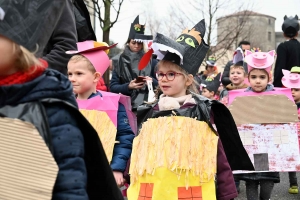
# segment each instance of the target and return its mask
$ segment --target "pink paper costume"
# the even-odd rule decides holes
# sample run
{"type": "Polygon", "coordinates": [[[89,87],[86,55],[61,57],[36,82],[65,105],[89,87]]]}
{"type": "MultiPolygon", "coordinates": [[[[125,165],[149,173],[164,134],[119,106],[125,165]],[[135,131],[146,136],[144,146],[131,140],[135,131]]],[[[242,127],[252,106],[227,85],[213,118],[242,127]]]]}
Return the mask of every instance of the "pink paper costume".
{"type": "MultiPolygon", "coordinates": [[[[235,90],[229,92],[229,109],[237,125],[242,142],[254,166],[256,172],[269,172],[292,171],[299,171],[300,159],[298,137],[298,118],[295,104],[290,89],[286,88],[277,88],[269,87],[273,89],[269,91],[266,85],[266,90],[260,93],[254,92],[248,88],[247,90],[235,90]]],[[[254,52],[246,51],[246,55],[245,60],[248,64],[248,69],[249,73],[254,69],[263,69],[270,73],[274,59],[275,51],[265,52],[254,52]]],[[[272,180],[275,182],[279,181],[278,173],[260,173],[260,177],[257,175],[239,175],[240,180],[258,180],[262,177],[267,180],[272,180]]],[[[300,75],[292,75],[288,72],[284,72],[285,76],[282,81],[288,86],[292,86],[300,79],[300,75]]],[[[233,173],[244,173],[246,172],[237,171],[233,173]]]]}
{"type": "MultiPolygon", "coordinates": [[[[94,97],[85,100],[81,100],[77,99],[78,106],[81,111],[94,127],[97,131],[104,148],[109,161],[113,160],[114,143],[120,143],[120,141],[115,141],[118,133],[117,126],[118,128],[118,121],[119,103],[123,105],[127,114],[128,122],[133,132],[136,133],[137,128],[136,125],[136,117],[131,111],[130,97],[118,94],[107,92],[100,91],[99,95],[92,96],[94,97]]],[[[72,54],[80,54],[90,61],[94,67],[96,71],[100,73],[101,75],[106,71],[109,66],[109,58],[107,54],[110,48],[112,48],[117,45],[108,46],[105,42],[85,41],[83,42],[77,42],[77,50],[68,51],[65,53],[72,54]]],[[[125,170],[123,166],[121,171],[125,170]]]]}

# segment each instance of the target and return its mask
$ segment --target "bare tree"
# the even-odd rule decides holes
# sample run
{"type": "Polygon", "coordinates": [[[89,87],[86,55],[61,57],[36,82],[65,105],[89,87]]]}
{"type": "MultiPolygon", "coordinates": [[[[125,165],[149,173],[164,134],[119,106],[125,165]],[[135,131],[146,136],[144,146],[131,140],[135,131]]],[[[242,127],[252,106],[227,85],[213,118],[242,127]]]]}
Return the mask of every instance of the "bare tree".
{"type": "Polygon", "coordinates": [[[178,0],[173,0],[169,7],[169,18],[165,18],[165,24],[163,32],[170,37],[179,36],[180,30],[184,30],[186,28],[191,27],[204,18],[206,23],[206,27],[205,40],[208,45],[212,47],[207,54],[207,58],[211,55],[215,56],[217,60],[226,54],[227,51],[237,45],[238,41],[247,34],[247,21],[252,9],[251,3],[246,4],[243,1],[239,6],[236,1],[230,0],[188,0],[184,1],[178,0]],[[222,20],[232,17],[232,15],[225,15],[229,10],[232,13],[238,13],[231,23],[223,25],[222,20]],[[171,29],[167,30],[169,26],[171,29]]]}
{"type": "MultiPolygon", "coordinates": [[[[125,1],[123,0],[117,0],[119,1],[113,0],[85,0],[87,1],[91,1],[92,5],[87,4],[93,12],[95,17],[99,20],[101,29],[102,29],[103,34],[102,41],[107,43],[109,44],[110,39],[109,41],[110,30],[113,26],[118,20],[123,2],[125,1]],[[111,17],[111,13],[112,9],[115,13],[116,16],[112,21],[111,17]]],[[[109,71],[108,71],[104,73],[103,77],[105,82],[108,87],[109,85],[109,71]]]]}

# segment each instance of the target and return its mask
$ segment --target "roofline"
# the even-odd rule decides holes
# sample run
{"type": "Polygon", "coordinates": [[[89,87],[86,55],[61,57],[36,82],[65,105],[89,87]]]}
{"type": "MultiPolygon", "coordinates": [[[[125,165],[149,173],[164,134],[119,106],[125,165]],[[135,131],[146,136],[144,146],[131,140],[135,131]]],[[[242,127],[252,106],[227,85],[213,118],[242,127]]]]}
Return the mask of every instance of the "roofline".
{"type": "MultiPolygon", "coordinates": [[[[242,12],[246,12],[245,11],[241,11],[237,13],[231,13],[233,14],[226,15],[222,17],[217,18],[216,21],[217,21],[223,18],[234,17],[243,16],[242,13],[242,12]],[[242,14],[237,14],[240,13],[242,14]]],[[[250,11],[248,12],[252,12],[250,14],[246,14],[246,16],[262,16],[272,18],[276,20],[276,18],[272,16],[263,14],[250,11]]]]}

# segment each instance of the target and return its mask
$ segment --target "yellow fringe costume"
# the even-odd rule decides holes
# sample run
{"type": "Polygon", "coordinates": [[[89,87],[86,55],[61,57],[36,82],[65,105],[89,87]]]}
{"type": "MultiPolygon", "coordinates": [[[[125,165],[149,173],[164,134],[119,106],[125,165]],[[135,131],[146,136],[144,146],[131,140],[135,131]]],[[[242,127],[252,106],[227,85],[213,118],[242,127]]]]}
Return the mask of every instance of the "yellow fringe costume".
{"type": "Polygon", "coordinates": [[[216,164],[218,138],[205,122],[187,117],[177,116],[169,117],[149,118],[143,125],[139,135],[134,139],[130,170],[131,180],[131,184],[128,190],[128,200],[176,200],[180,199],[211,200],[216,200],[215,178],[217,163],[216,164]]]}

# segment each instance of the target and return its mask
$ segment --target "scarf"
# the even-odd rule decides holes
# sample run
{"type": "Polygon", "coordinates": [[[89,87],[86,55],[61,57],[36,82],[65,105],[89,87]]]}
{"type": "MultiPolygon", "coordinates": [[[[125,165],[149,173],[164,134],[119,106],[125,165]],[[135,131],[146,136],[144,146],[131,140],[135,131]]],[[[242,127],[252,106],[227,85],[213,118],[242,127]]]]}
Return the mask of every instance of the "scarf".
{"type": "Polygon", "coordinates": [[[17,84],[22,84],[31,81],[36,78],[40,76],[45,70],[48,66],[47,62],[44,60],[40,59],[40,61],[42,64],[42,66],[33,66],[28,69],[30,70],[24,71],[19,71],[10,75],[6,76],[0,76],[0,86],[3,86],[17,84]]]}
{"type": "Polygon", "coordinates": [[[175,98],[173,97],[169,97],[163,94],[159,96],[161,97],[160,98],[158,103],[159,109],[160,111],[165,110],[179,109],[181,106],[187,103],[189,103],[196,104],[195,99],[193,99],[191,94],[190,94],[175,98]]]}

